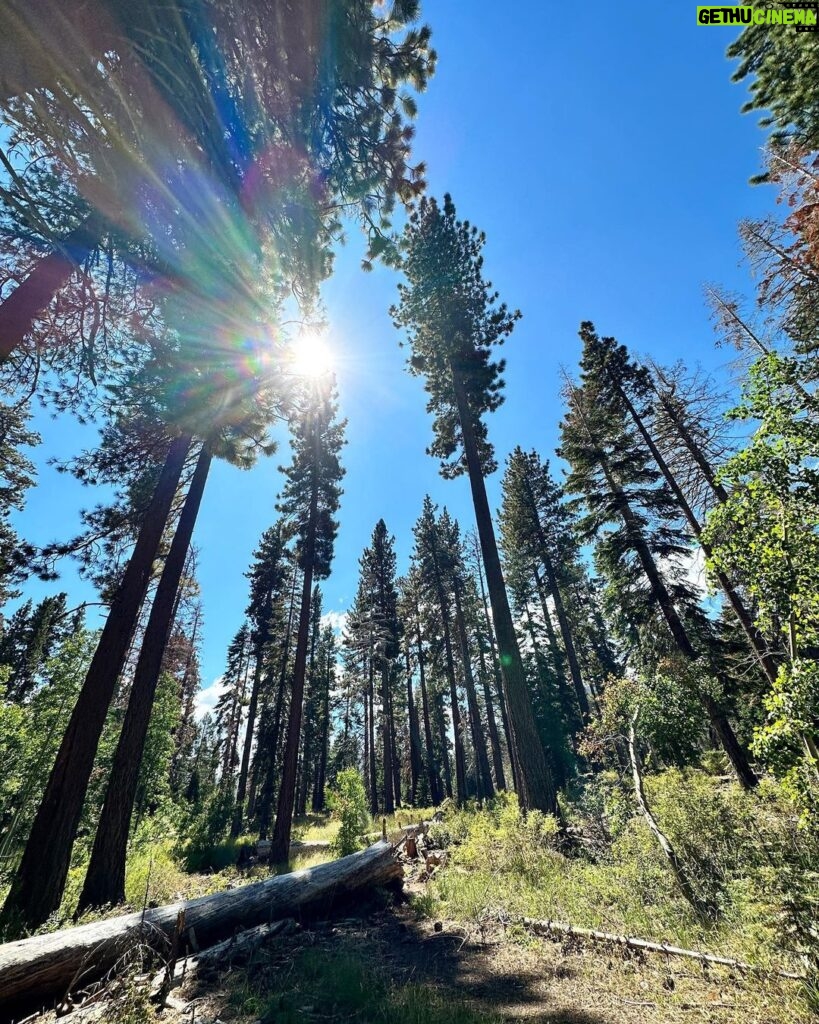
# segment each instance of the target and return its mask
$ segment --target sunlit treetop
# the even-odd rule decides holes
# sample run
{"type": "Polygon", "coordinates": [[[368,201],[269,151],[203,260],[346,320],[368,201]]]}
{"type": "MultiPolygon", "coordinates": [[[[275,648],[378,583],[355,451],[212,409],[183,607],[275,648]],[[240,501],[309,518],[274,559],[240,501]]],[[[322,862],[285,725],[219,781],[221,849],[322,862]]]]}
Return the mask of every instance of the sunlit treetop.
{"type": "Polygon", "coordinates": [[[362,0],[175,0],[95,0],[78,15],[59,0],[10,0],[0,55],[16,48],[27,60],[0,60],[0,122],[7,128],[6,179],[0,194],[10,232],[26,231],[30,245],[46,249],[71,226],[90,216],[89,231],[103,251],[109,247],[136,274],[136,283],[151,294],[202,305],[203,335],[208,333],[207,315],[220,305],[238,321],[275,320],[275,303],[288,294],[308,307],[331,269],[333,245],[342,237],[342,220],[359,220],[369,239],[368,258],[392,258],[390,214],[396,202],[411,203],[424,187],[424,168],[409,161],[415,103],[412,93],[424,88],[436,62],[428,28],[414,25],[419,5],[408,0],[387,7],[362,0]],[[61,216],[39,203],[43,164],[62,185],[61,216]]]}
{"type": "Polygon", "coordinates": [[[453,374],[457,374],[466,391],[484,472],[494,472],[496,464],[483,416],[497,409],[503,400],[505,361],[492,359],[494,346],[503,344],[521,315],[498,301],[498,294],[483,274],[483,250],[486,236],[467,221],[458,220],[452,198],[446,195],[442,206],[433,198],[423,198],[407,225],[402,242],[404,283],[399,284],[399,303],[390,310],[396,327],[405,330],[411,353],[407,362],[410,373],[424,377],[424,386],[429,396],[427,410],[435,415],[433,426],[434,440],[427,452],[441,460],[441,474],[449,479],[466,471],[460,426],[453,388],[453,374]]]}

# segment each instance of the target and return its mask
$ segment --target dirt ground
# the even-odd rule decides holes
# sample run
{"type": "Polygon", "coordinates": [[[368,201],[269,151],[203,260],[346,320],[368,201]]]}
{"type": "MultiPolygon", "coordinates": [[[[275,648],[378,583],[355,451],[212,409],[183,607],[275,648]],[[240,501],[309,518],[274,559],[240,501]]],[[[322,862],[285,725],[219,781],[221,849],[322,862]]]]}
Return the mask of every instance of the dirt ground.
{"type": "MultiPolygon", "coordinates": [[[[532,938],[498,925],[472,932],[456,922],[420,919],[406,892],[396,899],[379,897],[364,901],[329,920],[300,923],[292,933],[274,939],[255,953],[251,964],[229,967],[215,976],[190,980],[172,991],[170,1005],[157,1014],[152,1006],[146,1016],[135,1016],[127,997],[100,1000],[97,1005],[76,1009],[62,1021],[86,1024],[156,1019],[164,1024],[275,1024],[278,1015],[267,1008],[271,993],[287,992],[297,1018],[306,1024],[330,1018],[308,991],[298,987],[298,961],[308,952],[312,963],[359,963],[382,979],[387,990],[399,991],[409,986],[424,986],[476,1012],[481,1020],[549,1024],[659,1024],[714,1022],[729,1024],[805,1024],[812,1019],[797,997],[797,986],[791,982],[743,976],[736,972],[669,957],[587,945],[576,939],[553,941],[532,938]]],[[[332,1021],[364,1023],[371,1019],[361,1007],[333,1012],[332,1021]]],[[[58,1019],[51,1014],[37,1020],[43,1024],[58,1019]]],[[[418,882],[407,887],[418,891],[418,882]]]]}

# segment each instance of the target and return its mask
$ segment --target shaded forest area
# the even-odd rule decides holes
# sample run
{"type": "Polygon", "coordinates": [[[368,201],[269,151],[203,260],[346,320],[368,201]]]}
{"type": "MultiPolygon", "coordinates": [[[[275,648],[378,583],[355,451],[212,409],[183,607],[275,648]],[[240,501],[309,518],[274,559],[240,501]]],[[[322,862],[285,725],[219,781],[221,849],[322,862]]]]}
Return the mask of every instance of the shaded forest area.
{"type": "MultiPolygon", "coordinates": [[[[819,417],[817,413],[819,142],[815,35],[752,25],[730,47],[738,81],[751,80],[748,109],[770,112],[765,187],[776,189],[783,216],[739,225],[756,292],[743,298],[708,287],[717,343],[736,352],[736,388],[677,362],[666,366],[582,320],[580,365],[564,371],[558,452],[514,449],[501,464],[491,441],[491,415],[505,399],[503,346],[521,316],[496,293],[484,268],[485,235],[458,214],[452,197],[431,198],[411,145],[417,104],[437,61],[417,3],[141,0],[97,0],[74,12],[51,0],[4,0],[0,51],[0,605],[0,934],[7,941],[112,911],[236,881],[239,864],[260,872],[285,871],[300,839],[332,843],[318,859],[347,855],[393,825],[431,817],[429,848],[444,851],[413,895],[418,914],[464,922],[477,933],[525,916],[693,946],[800,976],[768,1002],[748,983],[743,1020],[802,1020],[818,1006],[819,804],[819,417]],[[357,594],[340,629],[324,613],[321,584],[330,576],[343,502],[345,427],[333,372],[297,362],[301,331],[322,319],[319,291],[344,228],[364,230],[367,270],[378,260],[394,270],[398,289],[390,315],[433,418],[428,453],[445,479],[468,478],[475,521],[462,522],[420,493],[409,564],[399,567],[395,540],[372,495],[373,536],[360,558],[357,594]],[[273,455],[286,434],[289,447],[275,514],[244,571],[248,587],[213,714],[197,715],[204,614],[193,535],[213,459],[245,468],[273,455]],[[40,548],[25,540],[25,495],[36,485],[32,404],[98,428],[100,442],[58,466],[106,498],[86,509],[78,536],[40,548]],[[97,587],[105,625],[94,631],[58,581],[66,557],[97,587]],[[52,597],[20,601],[33,577],[54,583],[52,597]],[[492,510],[484,480],[502,471],[502,502],[492,510]]],[[[381,991],[354,955],[340,973],[381,991]]],[[[297,1015],[278,975],[266,998],[297,1015]]],[[[442,1011],[435,994],[420,996],[422,1020],[442,1011]]],[[[397,1013],[413,1004],[389,988],[397,1013]]],[[[325,972],[301,952],[304,974],[325,972]]]]}

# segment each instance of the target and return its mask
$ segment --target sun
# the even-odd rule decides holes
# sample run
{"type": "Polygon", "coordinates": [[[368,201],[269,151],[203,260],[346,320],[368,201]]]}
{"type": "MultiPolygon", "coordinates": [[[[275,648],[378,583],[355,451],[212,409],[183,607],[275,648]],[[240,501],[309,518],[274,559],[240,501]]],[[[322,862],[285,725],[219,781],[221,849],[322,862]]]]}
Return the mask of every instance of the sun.
{"type": "Polygon", "coordinates": [[[290,353],[290,366],[293,373],[298,376],[312,378],[317,378],[332,372],[334,368],[334,362],[333,353],[325,338],[317,329],[307,329],[299,334],[293,341],[290,353]]]}

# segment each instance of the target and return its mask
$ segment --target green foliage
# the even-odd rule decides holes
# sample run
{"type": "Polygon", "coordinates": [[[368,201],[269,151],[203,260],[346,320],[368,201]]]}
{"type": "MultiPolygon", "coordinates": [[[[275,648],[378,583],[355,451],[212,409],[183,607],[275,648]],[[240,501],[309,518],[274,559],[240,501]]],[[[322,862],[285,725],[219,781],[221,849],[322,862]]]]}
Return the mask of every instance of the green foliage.
{"type": "MultiPolygon", "coordinates": [[[[365,1021],[371,1024],[393,1024],[398,1020],[411,1024],[499,1024],[500,1018],[472,1010],[446,992],[421,984],[392,987],[382,975],[367,965],[357,956],[347,953],[329,953],[316,948],[301,951],[286,976],[280,980],[274,993],[268,996],[266,1009],[261,1018],[264,1024],[301,1024],[305,1016],[305,1008],[309,1005],[310,1015],[320,1020],[365,1021]]],[[[241,1004],[245,1012],[255,1013],[255,996],[253,1006],[248,1006],[245,996],[241,1004]]]]}
{"type": "Polygon", "coordinates": [[[346,856],[364,847],[362,836],[370,828],[370,817],[367,807],[367,797],[363,781],[356,768],[347,768],[338,773],[334,785],[328,793],[328,803],[333,814],[340,822],[340,827],[330,846],[335,856],[346,856]]]}
{"type": "Polygon", "coordinates": [[[228,840],[234,807],[233,793],[224,788],[218,788],[207,800],[200,813],[193,816],[190,826],[180,845],[179,851],[189,871],[206,870],[224,866],[236,860],[233,854],[236,844],[228,840]]]}
{"type": "Polygon", "coordinates": [[[13,861],[15,851],[31,824],[61,737],[61,730],[70,712],[96,645],[97,635],[81,628],[77,632],[63,640],[39,670],[41,683],[23,703],[8,701],[2,676],[8,676],[8,667],[0,666],[0,856],[0,879],[13,861]]]}
{"type": "Polygon", "coordinates": [[[509,310],[483,275],[483,250],[486,236],[467,221],[459,221],[450,195],[445,195],[443,205],[424,197],[410,219],[402,241],[403,260],[402,267],[408,283],[399,285],[400,302],[390,310],[396,327],[407,331],[411,353],[407,367],[412,375],[422,375],[429,400],[426,409],[435,416],[433,424],[434,441],[427,452],[440,460],[441,474],[448,479],[466,471],[454,380],[456,374],[464,388],[484,474],[492,472],[496,465],[483,418],[502,404],[504,360],[493,361],[493,347],[505,343],[521,313],[509,310]]]}
{"type": "MultiPolygon", "coordinates": [[[[748,25],[728,48],[727,55],[740,61],[733,77],[734,81],[750,80],[751,97],[743,108],[744,112],[756,110],[766,112],[760,123],[766,127],[773,127],[775,136],[795,135],[800,144],[815,150],[819,145],[819,107],[815,87],[819,70],[819,43],[814,32],[799,32],[795,27],[761,25],[748,25]]],[[[765,10],[767,5],[761,0],[753,0],[752,7],[765,10]]]]}
{"type": "Polygon", "coordinates": [[[753,364],[744,389],[741,403],[732,413],[733,418],[757,420],[759,424],[746,447],[727,462],[720,476],[729,489],[728,498],[709,514],[705,535],[712,549],[709,565],[739,579],[755,604],[761,628],[779,637],[789,656],[765,701],[766,721],[756,730],[754,749],[768,767],[784,780],[807,820],[816,816],[819,778],[816,745],[819,738],[819,684],[814,652],[819,648],[819,476],[815,467],[819,449],[819,433],[813,399],[805,386],[813,377],[812,361],[770,352],[753,364]]]}
{"type": "Polygon", "coordinates": [[[563,806],[567,818],[589,836],[602,839],[594,856],[566,856],[557,849],[555,819],[538,815],[522,816],[509,798],[499,798],[486,810],[460,813],[468,828],[462,843],[452,848],[450,865],[436,878],[435,892],[443,903],[442,912],[478,923],[499,911],[555,920],[716,951],[765,964],[786,962],[796,968],[815,945],[807,921],[816,910],[819,840],[800,829],[780,786],[764,779],[755,795],[747,794],[736,785],[691,769],[669,771],[645,778],[647,794],[657,816],[700,889],[718,901],[723,915],[719,925],[702,924],[679,894],[655,838],[634,808],[633,799],[614,773],[602,774],[576,804],[563,806]]]}

